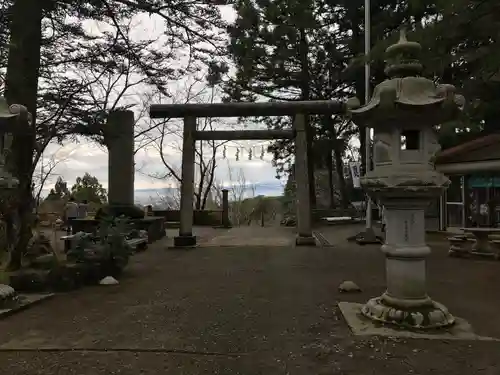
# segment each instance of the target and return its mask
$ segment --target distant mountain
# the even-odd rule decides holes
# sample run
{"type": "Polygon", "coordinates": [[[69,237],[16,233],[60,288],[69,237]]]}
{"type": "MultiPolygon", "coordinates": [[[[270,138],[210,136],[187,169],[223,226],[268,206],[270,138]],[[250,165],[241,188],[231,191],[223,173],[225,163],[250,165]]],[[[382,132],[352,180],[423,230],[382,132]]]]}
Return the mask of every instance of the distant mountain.
{"type": "MultiPolygon", "coordinates": [[[[170,188],[165,188],[135,189],[135,199],[136,203],[149,204],[150,202],[154,202],[158,200],[162,197],[175,196],[179,196],[179,192],[178,188],[170,188]]],[[[278,196],[282,195],[284,189],[282,185],[279,181],[274,182],[268,182],[253,184],[246,187],[245,196],[249,197],[261,195],[266,196],[278,196]]],[[[231,190],[231,186],[226,186],[227,189],[231,190]]],[[[240,187],[234,185],[236,189],[240,189],[240,187]]],[[[229,199],[231,199],[231,192],[230,195],[229,199]]]]}

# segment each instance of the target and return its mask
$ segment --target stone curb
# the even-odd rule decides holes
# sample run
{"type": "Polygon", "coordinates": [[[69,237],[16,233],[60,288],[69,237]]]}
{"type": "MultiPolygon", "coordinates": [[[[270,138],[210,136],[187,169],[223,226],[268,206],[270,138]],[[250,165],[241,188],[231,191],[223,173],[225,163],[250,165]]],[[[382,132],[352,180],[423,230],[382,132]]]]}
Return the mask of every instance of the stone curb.
{"type": "Polygon", "coordinates": [[[5,309],[0,309],[0,319],[4,319],[16,313],[27,309],[42,302],[50,299],[54,297],[56,293],[36,294],[27,294],[19,293],[20,298],[26,298],[27,300],[26,302],[20,305],[13,308],[5,309]]]}

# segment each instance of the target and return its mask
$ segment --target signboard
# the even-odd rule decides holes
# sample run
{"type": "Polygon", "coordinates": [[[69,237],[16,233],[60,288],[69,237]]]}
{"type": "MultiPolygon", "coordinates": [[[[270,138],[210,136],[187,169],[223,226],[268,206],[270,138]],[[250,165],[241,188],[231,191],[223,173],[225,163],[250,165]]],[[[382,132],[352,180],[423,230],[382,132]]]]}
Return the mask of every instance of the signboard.
{"type": "Polygon", "coordinates": [[[477,176],[471,176],[468,181],[468,187],[471,188],[483,188],[500,187],[500,176],[489,177],[477,176]]]}
{"type": "Polygon", "coordinates": [[[359,162],[350,162],[349,165],[351,173],[353,185],[354,188],[359,188],[361,187],[360,180],[360,169],[361,163],[359,162]]]}

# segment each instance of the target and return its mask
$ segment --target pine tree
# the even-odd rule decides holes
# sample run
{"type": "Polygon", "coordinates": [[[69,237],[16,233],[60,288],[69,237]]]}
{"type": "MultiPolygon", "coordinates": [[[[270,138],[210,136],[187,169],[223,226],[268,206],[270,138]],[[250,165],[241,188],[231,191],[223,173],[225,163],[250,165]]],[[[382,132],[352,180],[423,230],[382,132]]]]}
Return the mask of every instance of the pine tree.
{"type": "Polygon", "coordinates": [[[106,189],[104,189],[102,185],[95,176],[90,175],[89,173],[85,173],[83,177],[78,177],[75,184],[71,187],[71,194],[76,200],[76,201],[80,202],[85,200],[89,202],[101,204],[107,202],[107,194],[106,189]]]}
{"type": "MultiPolygon", "coordinates": [[[[260,97],[271,101],[304,100],[345,99],[351,90],[345,83],[343,73],[349,63],[350,56],[344,38],[347,34],[336,27],[338,20],[336,5],[321,0],[257,1],[241,0],[236,2],[237,20],[229,30],[230,37],[229,52],[237,68],[235,80],[227,82],[227,92],[232,100],[254,100],[260,97]]],[[[311,192],[311,201],[315,201],[313,178],[315,159],[324,155],[313,155],[313,142],[321,137],[322,118],[312,116],[309,120],[309,150],[308,154],[311,192]]],[[[288,141],[277,141],[269,148],[275,155],[275,163],[282,173],[291,165],[290,159],[293,153],[293,144],[288,141]]],[[[291,128],[291,118],[259,118],[270,128],[291,128]]],[[[347,134],[335,134],[340,138],[349,138],[347,134]]]]}
{"type": "MultiPolygon", "coordinates": [[[[500,8],[497,1],[493,0],[453,1],[435,1],[435,10],[439,17],[429,18],[425,28],[415,31],[415,36],[429,52],[425,61],[428,68],[434,75],[446,83],[454,84],[471,104],[466,109],[466,115],[460,127],[461,131],[465,138],[452,136],[457,142],[479,132],[489,133],[498,131],[498,119],[500,115],[500,40],[497,35],[497,31],[500,26],[500,8]]],[[[447,146],[454,144],[450,138],[447,146]]]]}

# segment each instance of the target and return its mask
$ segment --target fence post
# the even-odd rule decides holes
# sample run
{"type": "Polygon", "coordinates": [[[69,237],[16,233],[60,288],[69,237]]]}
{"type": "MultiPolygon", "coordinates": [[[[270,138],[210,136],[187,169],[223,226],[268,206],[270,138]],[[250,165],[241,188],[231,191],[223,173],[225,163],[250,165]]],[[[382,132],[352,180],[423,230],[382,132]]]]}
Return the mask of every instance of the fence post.
{"type": "Polygon", "coordinates": [[[229,206],[228,189],[222,189],[222,226],[225,228],[231,228],[231,224],[229,218],[229,206]]]}

